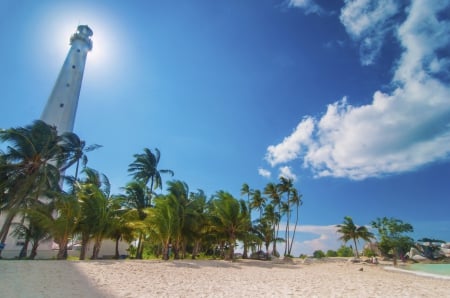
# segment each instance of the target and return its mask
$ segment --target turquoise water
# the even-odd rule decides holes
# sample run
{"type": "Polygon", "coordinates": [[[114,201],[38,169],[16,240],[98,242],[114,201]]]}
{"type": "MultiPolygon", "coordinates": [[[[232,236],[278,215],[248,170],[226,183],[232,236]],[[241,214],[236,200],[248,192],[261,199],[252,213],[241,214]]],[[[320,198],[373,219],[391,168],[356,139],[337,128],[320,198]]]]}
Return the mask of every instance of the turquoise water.
{"type": "Polygon", "coordinates": [[[413,264],[408,266],[404,269],[415,271],[441,275],[450,276],[450,264],[413,264]]]}

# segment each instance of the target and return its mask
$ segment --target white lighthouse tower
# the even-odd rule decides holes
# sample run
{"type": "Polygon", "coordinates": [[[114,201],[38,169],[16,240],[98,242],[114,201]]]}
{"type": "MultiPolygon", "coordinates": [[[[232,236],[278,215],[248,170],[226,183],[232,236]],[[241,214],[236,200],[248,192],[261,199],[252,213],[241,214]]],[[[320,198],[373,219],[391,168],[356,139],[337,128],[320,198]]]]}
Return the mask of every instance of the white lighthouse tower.
{"type": "Polygon", "coordinates": [[[92,41],[90,37],[93,35],[93,31],[86,25],[79,25],[76,32],[71,36],[70,41],[71,47],[64,62],[53,89],[42,114],[40,119],[48,124],[56,126],[57,130],[59,134],[66,132],[72,132],[73,130],[80,92],[87,55],[92,48],[92,41]]]}

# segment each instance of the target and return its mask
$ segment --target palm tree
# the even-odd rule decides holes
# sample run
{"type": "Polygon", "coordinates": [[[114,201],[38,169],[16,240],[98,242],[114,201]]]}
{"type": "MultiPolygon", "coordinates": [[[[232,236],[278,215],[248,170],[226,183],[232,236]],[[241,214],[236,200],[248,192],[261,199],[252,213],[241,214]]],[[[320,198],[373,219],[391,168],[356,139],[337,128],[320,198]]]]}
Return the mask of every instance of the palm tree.
{"type": "MultiPolygon", "coordinates": [[[[27,254],[28,244],[31,243],[31,249],[29,259],[33,260],[37,254],[37,250],[41,241],[48,240],[51,236],[48,231],[41,226],[36,220],[36,219],[26,213],[27,210],[24,210],[25,214],[20,223],[13,223],[15,227],[12,234],[14,236],[18,239],[24,239],[24,244],[19,254],[19,258],[24,258],[27,254]]],[[[39,201],[33,202],[38,206],[31,206],[30,209],[42,209],[41,205],[43,205],[43,203],[39,201]]]]}
{"type": "Polygon", "coordinates": [[[135,160],[129,166],[128,171],[133,177],[135,180],[143,182],[146,186],[150,181],[150,190],[152,191],[158,188],[162,188],[162,181],[161,174],[164,173],[170,174],[172,176],[174,175],[174,171],[165,169],[163,170],[158,169],[158,165],[160,160],[160,152],[156,147],[154,154],[149,148],[144,148],[144,154],[135,154],[134,156],[135,160]]]}
{"type": "MultiPolygon", "coordinates": [[[[242,186],[241,191],[241,195],[246,195],[247,197],[247,209],[249,210],[248,214],[250,223],[252,221],[251,218],[251,209],[250,196],[252,195],[253,191],[252,191],[247,183],[244,183],[242,186]]],[[[243,242],[244,247],[243,252],[243,257],[245,260],[248,256],[248,253],[249,239],[244,239],[243,242]]]]}
{"type": "Polygon", "coordinates": [[[185,249],[186,243],[185,234],[188,230],[186,223],[186,219],[190,203],[189,196],[189,189],[188,185],[184,182],[176,180],[168,182],[168,199],[173,201],[171,205],[173,209],[172,211],[177,219],[176,224],[174,227],[173,241],[172,245],[175,259],[180,259],[180,251],[183,258],[185,254],[185,249]]]}
{"type": "Polygon", "coordinates": [[[264,194],[268,195],[268,196],[271,200],[271,204],[274,206],[273,210],[276,220],[272,222],[276,227],[276,229],[274,229],[275,233],[274,237],[272,253],[275,257],[280,255],[276,249],[276,245],[278,237],[279,229],[279,225],[281,217],[280,213],[281,211],[281,197],[280,195],[278,186],[274,183],[268,183],[264,189],[264,194]]]}
{"type": "Polygon", "coordinates": [[[86,179],[77,185],[77,195],[81,208],[81,214],[79,222],[79,226],[83,227],[81,232],[82,234],[82,249],[80,253],[80,259],[84,259],[86,240],[93,239],[94,241],[92,259],[97,259],[101,246],[102,240],[108,236],[112,225],[112,221],[116,211],[120,209],[119,199],[111,197],[110,192],[110,184],[107,177],[90,168],[85,168],[82,172],[86,174],[86,179]]]}
{"type": "Polygon", "coordinates": [[[264,209],[265,205],[265,201],[266,201],[265,197],[263,197],[260,190],[254,190],[252,194],[252,198],[250,204],[251,208],[249,209],[258,209],[259,211],[259,219],[263,218],[262,217],[262,213],[264,209]]]}
{"type": "Polygon", "coordinates": [[[220,233],[226,235],[230,249],[228,258],[233,259],[234,257],[234,249],[237,238],[242,238],[243,234],[248,233],[250,224],[247,213],[245,201],[239,201],[230,194],[223,191],[218,191],[215,195],[212,201],[212,219],[213,229],[220,233]]]}
{"type": "Polygon", "coordinates": [[[359,258],[359,255],[357,247],[357,240],[360,238],[366,241],[369,241],[374,238],[374,235],[368,231],[367,227],[363,226],[359,226],[355,225],[351,217],[345,215],[343,224],[337,225],[338,229],[337,232],[343,234],[340,238],[342,241],[347,242],[352,239],[355,246],[356,257],[359,258]]]}
{"type": "Polygon", "coordinates": [[[0,243],[4,243],[13,219],[25,206],[30,205],[26,202],[37,200],[47,192],[52,191],[60,191],[59,183],[60,179],[59,165],[63,162],[62,158],[61,139],[58,135],[55,127],[50,126],[42,121],[35,121],[30,126],[0,130],[0,140],[8,143],[7,151],[2,156],[2,168],[0,171],[7,179],[0,182],[0,189],[3,189],[1,212],[8,212],[4,223],[0,231],[0,243]]]}
{"type": "Polygon", "coordinates": [[[164,196],[162,195],[155,198],[155,204],[154,208],[150,208],[146,209],[148,215],[145,220],[146,223],[150,229],[150,232],[160,241],[163,248],[163,259],[168,260],[170,256],[169,249],[170,243],[173,236],[178,225],[178,218],[174,211],[177,207],[177,201],[174,195],[170,195],[164,196]]]}
{"type": "Polygon", "coordinates": [[[299,196],[297,189],[293,188],[291,191],[290,204],[292,204],[296,206],[296,217],[295,222],[294,229],[291,240],[290,245],[288,252],[288,255],[291,255],[292,248],[294,241],[297,227],[298,223],[299,215],[299,208],[302,204],[302,197],[301,193],[299,196]]]}
{"type": "Polygon", "coordinates": [[[27,214],[41,227],[50,233],[55,242],[60,246],[57,254],[57,260],[62,260],[67,258],[67,246],[69,242],[69,239],[74,233],[78,224],[78,220],[81,214],[79,203],[75,196],[61,192],[57,192],[54,199],[49,204],[40,204],[34,209],[28,209],[27,214]],[[54,214],[58,214],[55,218],[54,214]]]}
{"type": "Polygon", "coordinates": [[[61,172],[65,171],[73,165],[76,165],[74,177],[74,181],[77,181],[79,172],[80,160],[84,169],[86,167],[88,160],[86,153],[97,149],[103,146],[95,144],[86,147],[86,142],[80,139],[76,134],[70,133],[65,133],[61,135],[62,142],[61,145],[64,158],[64,163],[61,167],[61,172]]]}
{"type": "Polygon", "coordinates": [[[285,236],[286,242],[284,255],[286,256],[288,252],[288,248],[291,246],[289,245],[290,239],[290,216],[291,218],[290,200],[291,192],[293,188],[293,180],[290,178],[280,177],[280,182],[277,186],[279,191],[281,195],[286,193],[286,201],[282,204],[283,210],[286,215],[286,221],[285,236]]]}
{"type": "MultiPolygon", "coordinates": [[[[125,193],[124,202],[125,207],[132,210],[136,213],[136,219],[142,223],[147,216],[146,209],[151,206],[150,203],[150,191],[146,185],[143,182],[133,181],[126,185],[124,189],[125,193]]],[[[142,225],[138,224],[137,229],[139,234],[138,239],[138,245],[136,253],[136,259],[142,259],[143,251],[143,246],[144,230],[142,225]]]]}

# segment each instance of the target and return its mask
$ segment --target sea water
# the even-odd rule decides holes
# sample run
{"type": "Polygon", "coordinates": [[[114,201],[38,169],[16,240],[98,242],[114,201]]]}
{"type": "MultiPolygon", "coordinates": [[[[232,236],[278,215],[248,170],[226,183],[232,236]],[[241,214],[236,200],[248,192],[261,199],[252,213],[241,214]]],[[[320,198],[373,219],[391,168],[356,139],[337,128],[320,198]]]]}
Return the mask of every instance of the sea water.
{"type": "Polygon", "coordinates": [[[422,272],[439,275],[448,276],[450,277],[450,264],[412,264],[406,267],[405,268],[405,269],[414,271],[418,272],[422,272]]]}

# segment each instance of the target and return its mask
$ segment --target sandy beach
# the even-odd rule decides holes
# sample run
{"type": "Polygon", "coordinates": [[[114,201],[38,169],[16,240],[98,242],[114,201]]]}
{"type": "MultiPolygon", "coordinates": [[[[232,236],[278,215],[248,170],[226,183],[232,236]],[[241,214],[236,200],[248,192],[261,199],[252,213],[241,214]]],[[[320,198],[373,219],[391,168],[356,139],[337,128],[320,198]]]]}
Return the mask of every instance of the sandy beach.
{"type": "Polygon", "coordinates": [[[0,281],[1,297],[253,297],[450,297],[450,280],[426,277],[383,269],[383,265],[355,264],[344,262],[320,262],[311,264],[271,262],[240,260],[235,262],[221,261],[149,261],[127,260],[116,261],[112,260],[98,261],[8,261],[0,261],[0,281]]]}

